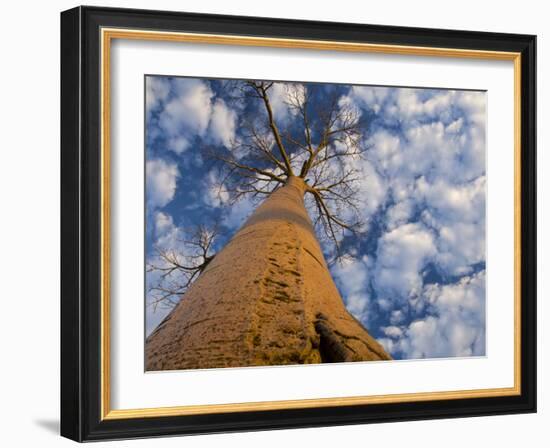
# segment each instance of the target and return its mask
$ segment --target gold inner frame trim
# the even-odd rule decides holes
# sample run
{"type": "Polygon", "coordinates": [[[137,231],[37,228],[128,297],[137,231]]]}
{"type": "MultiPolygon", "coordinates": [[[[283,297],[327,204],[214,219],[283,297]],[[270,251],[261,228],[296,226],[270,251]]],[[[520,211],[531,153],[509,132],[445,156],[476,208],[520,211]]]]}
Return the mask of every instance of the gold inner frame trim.
{"type": "Polygon", "coordinates": [[[293,39],[151,31],[128,29],[101,28],[101,230],[101,337],[100,341],[101,371],[101,404],[100,408],[102,420],[193,415],[219,413],[292,409],[439,400],[511,396],[521,394],[521,339],[521,265],[521,53],[447,48],[293,39]],[[111,409],[110,370],[110,152],[110,128],[111,124],[110,109],[110,51],[112,39],[120,39],[263,47],[403,55],[430,57],[445,57],[513,61],[514,67],[514,285],[514,387],[499,388],[360,396],[220,404],[126,409],[111,409]]]}

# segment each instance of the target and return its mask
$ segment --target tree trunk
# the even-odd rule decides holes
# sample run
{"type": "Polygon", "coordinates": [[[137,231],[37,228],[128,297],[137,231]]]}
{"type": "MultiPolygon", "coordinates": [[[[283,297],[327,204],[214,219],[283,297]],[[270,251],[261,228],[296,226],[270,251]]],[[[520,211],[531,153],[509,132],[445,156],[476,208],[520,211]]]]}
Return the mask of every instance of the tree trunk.
{"type": "Polygon", "coordinates": [[[260,205],[230,242],[216,256],[174,309],[146,340],[146,370],[163,370],[354,361],[392,359],[359,322],[349,314],[332,279],[304,204],[304,194],[307,187],[302,178],[290,177],[286,184],[275,191],[260,205]]]}

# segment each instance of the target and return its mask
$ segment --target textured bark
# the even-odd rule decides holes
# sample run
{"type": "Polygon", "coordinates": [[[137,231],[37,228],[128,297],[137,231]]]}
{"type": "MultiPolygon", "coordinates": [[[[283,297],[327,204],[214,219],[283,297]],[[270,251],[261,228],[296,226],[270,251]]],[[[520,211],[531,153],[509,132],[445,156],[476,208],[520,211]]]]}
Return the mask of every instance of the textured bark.
{"type": "Polygon", "coordinates": [[[146,340],[146,370],[184,369],[378,360],[391,359],[382,347],[346,309],[331,276],[304,205],[304,193],[307,187],[301,178],[291,177],[284,186],[272,193],[257,209],[234,237],[212,261],[174,309],[146,340]]]}

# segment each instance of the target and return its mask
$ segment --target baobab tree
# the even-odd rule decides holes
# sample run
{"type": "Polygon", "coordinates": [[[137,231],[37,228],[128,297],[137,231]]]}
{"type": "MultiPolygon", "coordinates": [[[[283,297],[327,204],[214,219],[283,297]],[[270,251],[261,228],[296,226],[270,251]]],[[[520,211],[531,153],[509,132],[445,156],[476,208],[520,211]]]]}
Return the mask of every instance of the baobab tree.
{"type": "MultiPolygon", "coordinates": [[[[320,86],[287,83],[285,87],[285,102],[292,125],[282,126],[275,116],[271,95],[275,83],[262,81],[242,81],[230,84],[234,99],[256,107],[244,114],[238,135],[227,151],[209,151],[209,155],[220,163],[219,190],[234,202],[248,195],[262,202],[224,248],[204,265],[185,285],[183,298],[146,340],[146,367],[150,370],[377,360],[391,359],[384,349],[346,309],[332,278],[319,241],[330,242],[331,258],[346,257],[345,236],[362,230],[357,184],[361,174],[354,166],[366,150],[364,143],[364,127],[359,113],[336,93],[311,101],[313,91],[320,86]]],[[[164,260],[169,265],[179,260],[165,256],[164,260]]]]}

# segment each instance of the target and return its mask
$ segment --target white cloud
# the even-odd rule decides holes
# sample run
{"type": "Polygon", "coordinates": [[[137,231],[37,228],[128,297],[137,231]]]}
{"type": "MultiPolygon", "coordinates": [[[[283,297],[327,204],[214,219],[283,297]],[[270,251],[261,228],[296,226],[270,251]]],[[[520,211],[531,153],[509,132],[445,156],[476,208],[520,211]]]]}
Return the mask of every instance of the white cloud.
{"type": "Polygon", "coordinates": [[[270,89],[268,95],[275,119],[279,122],[286,122],[290,116],[290,112],[288,107],[286,103],[287,99],[287,92],[288,86],[283,83],[274,83],[270,89]]]}
{"type": "Polygon", "coordinates": [[[397,227],[407,223],[411,217],[414,211],[414,207],[415,203],[412,199],[406,199],[406,200],[399,202],[388,209],[386,213],[386,224],[388,229],[391,230],[395,229],[397,227]]]}
{"type": "Polygon", "coordinates": [[[207,83],[199,79],[177,78],[169,81],[160,77],[149,77],[147,83],[147,94],[146,99],[148,111],[155,107],[159,106],[158,126],[167,142],[167,148],[179,154],[187,150],[195,137],[200,137],[212,142],[228,146],[235,136],[237,117],[236,112],[228,107],[224,101],[216,97],[214,92],[207,83]]]}
{"type": "MultiPolygon", "coordinates": [[[[373,216],[367,202],[373,194],[379,204],[390,203],[380,221],[385,231],[378,241],[378,251],[373,262],[374,291],[380,307],[389,312],[392,325],[404,324],[405,318],[398,307],[406,306],[413,314],[425,312],[421,296],[424,286],[423,273],[430,262],[434,263],[442,274],[467,277],[472,271],[472,266],[485,260],[485,201],[486,193],[485,170],[485,132],[486,94],[482,92],[371,87],[353,87],[343,101],[374,112],[373,134],[369,135],[366,143],[370,146],[367,155],[371,170],[379,175],[378,188],[367,187],[360,192],[366,199],[364,210],[365,217],[373,216]]],[[[416,327],[429,328],[432,323],[428,320],[416,327]]]]}
{"type": "Polygon", "coordinates": [[[410,89],[402,88],[396,90],[396,103],[400,114],[408,118],[414,118],[422,115],[426,115],[432,117],[448,110],[451,104],[455,92],[442,90],[437,92],[438,93],[424,100],[420,97],[423,92],[421,89],[410,89]]]}
{"type": "MultiPolygon", "coordinates": [[[[367,107],[377,114],[387,119],[401,119],[405,125],[411,124],[420,119],[435,119],[445,121],[450,124],[456,120],[452,118],[451,112],[457,108],[465,112],[469,121],[484,128],[486,113],[486,96],[484,92],[405,88],[372,87],[368,86],[356,86],[351,89],[348,96],[349,100],[363,107],[367,107]]],[[[455,126],[460,124],[456,121],[455,126]]]]}
{"type": "Polygon", "coordinates": [[[155,230],[155,237],[156,235],[155,246],[161,248],[171,250],[182,248],[181,239],[182,241],[182,229],[176,226],[171,215],[164,212],[156,212],[154,216],[155,230]]]}
{"type": "Polygon", "coordinates": [[[379,87],[355,86],[351,90],[349,99],[357,101],[360,105],[369,107],[376,113],[380,112],[386,99],[392,90],[391,88],[379,87]]]}
{"type": "Polygon", "coordinates": [[[423,224],[414,223],[401,226],[384,234],[379,240],[375,274],[374,275],[375,281],[381,306],[387,306],[386,300],[392,302],[416,297],[421,293],[423,285],[421,272],[428,261],[432,259],[436,252],[434,237],[430,231],[423,224]]]}
{"type": "Polygon", "coordinates": [[[482,129],[485,130],[486,118],[486,96],[484,93],[468,91],[457,92],[457,104],[468,113],[468,120],[474,123],[482,129]]]}
{"type": "Polygon", "coordinates": [[[170,135],[176,135],[183,130],[199,135],[203,135],[208,126],[212,109],[211,100],[214,94],[210,88],[202,81],[194,79],[178,79],[172,81],[172,85],[175,92],[175,96],[165,104],[160,115],[159,124],[162,129],[170,135]]]}
{"type": "Polygon", "coordinates": [[[365,256],[360,259],[345,259],[331,267],[331,273],[338,282],[340,291],[345,299],[346,309],[360,321],[368,323],[369,319],[370,298],[368,293],[369,279],[369,268],[371,261],[365,256]]]}
{"type": "Polygon", "coordinates": [[[157,212],[154,217],[155,227],[155,231],[157,235],[163,235],[174,226],[173,220],[172,216],[166,213],[162,212],[157,212]]]}
{"type": "Polygon", "coordinates": [[[485,176],[482,176],[466,184],[452,185],[443,180],[439,180],[432,184],[422,182],[419,192],[426,201],[427,208],[421,217],[423,221],[437,230],[438,262],[443,269],[452,275],[468,274],[471,270],[470,266],[485,260],[485,213],[486,183],[485,176]]]}
{"type": "Polygon", "coordinates": [[[167,248],[177,245],[178,241],[179,229],[174,223],[173,218],[170,214],[164,212],[158,211],[155,212],[153,217],[154,227],[154,233],[156,237],[155,244],[160,247],[167,248]]]}
{"type": "Polygon", "coordinates": [[[176,164],[169,163],[162,159],[154,159],[146,161],[146,185],[147,205],[151,208],[162,207],[169,203],[173,198],[176,190],[176,182],[179,175],[179,171],[176,164]]]}
{"type": "Polygon", "coordinates": [[[481,176],[468,183],[462,184],[450,184],[445,179],[439,178],[433,183],[429,184],[423,179],[422,184],[419,188],[419,193],[425,197],[429,205],[444,215],[450,220],[466,220],[474,222],[484,218],[486,180],[485,176],[481,176]]]}
{"type": "Polygon", "coordinates": [[[189,148],[190,144],[190,142],[185,137],[181,136],[176,136],[174,137],[168,138],[167,143],[168,149],[170,149],[179,155],[189,148]]]}
{"type": "Polygon", "coordinates": [[[213,106],[210,127],[213,139],[227,147],[229,147],[235,136],[235,132],[237,117],[237,115],[235,111],[228,108],[223,100],[217,99],[213,106]]]}
{"type": "Polygon", "coordinates": [[[401,324],[405,320],[405,316],[402,310],[395,310],[391,312],[390,317],[390,324],[392,325],[396,325],[401,324]]]}
{"type": "Polygon", "coordinates": [[[367,283],[368,277],[368,258],[364,257],[363,259],[344,259],[335,265],[333,269],[334,274],[344,280],[342,286],[342,292],[346,295],[362,291],[367,283]]]}
{"type": "Polygon", "coordinates": [[[394,326],[386,326],[388,327],[383,327],[382,330],[386,336],[393,338],[401,338],[403,335],[403,331],[400,327],[394,326]]]}
{"type": "Polygon", "coordinates": [[[441,227],[437,243],[439,250],[437,260],[443,269],[452,275],[461,275],[468,274],[471,270],[471,265],[479,263],[485,260],[485,239],[483,229],[478,224],[462,223],[456,223],[441,227]]]}
{"type": "Polygon", "coordinates": [[[403,165],[403,158],[401,143],[399,137],[392,134],[385,130],[380,130],[369,138],[368,143],[371,147],[367,155],[368,159],[384,174],[389,175],[396,173],[403,165]]]}
{"type": "Polygon", "coordinates": [[[446,175],[453,178],[471,179],[480,176],[479,167],[484,171],[485,143],[486,94],[482,92],[472,92],[441,90],[371,87],[353,87],[345,99],[347,102],[372,110],[384,126],[372,136],[370,142],[374,144],[372,152],[381,163],[378,168],[391,169],[390,174],[395,174],[398,168],[412,174],[421,174],[434,165],[446,175]],[[388,124],[401,126],[403,132],[402,137],[388,132],[388,124]]]}
{"type": "Polygon", "coordinates": [[[396,348],[396,344],[395,343],[391,338],[383,337],[382,338],[378,338],[377,340],[383,347],[386,351],[388,353],[395,353],[396,348]]]}
{"type": "Polygon", "coordinates": [[[362,171],[362,175],[358,183],[358,195],[364,199],[362,206],[363,217],[368,220],[368,218],[378,210],[385,202],[388,190],[388,186],[387,182],[378,172],[371,161],[364,159],[360,161],[352,161],[351,163],[355,165],[361,164],[362,171]]]}
{"type": "Polygon", "coordinates": [[[168,81],[162,78],[158,77],[154,77],[148,76],[146,79],[146,112],[148,113],[156,107],[162,102],[166,100],[169,94],[170,88],[168,81]]]}
{"type": "Polygon", "coordinates": [[[428,285],[423,292],[424,299],[429,303],[432,312],[425,317],[410,323],[400,336],[395,332],[386,335],[394,337],[392,349],[403,352],[406,358],[421,358],[459,356],[481,356],[485,354],[485,270],[472,276],[462,278],[458,283],[447,285],[428,285]]]}

